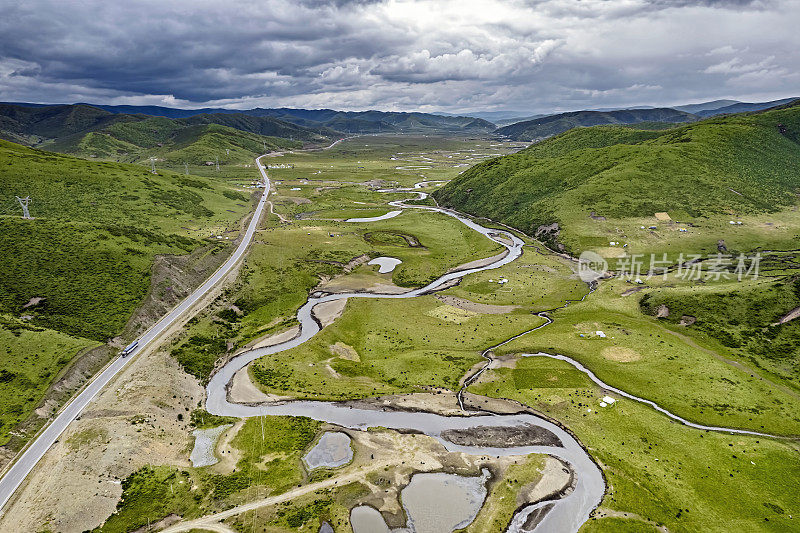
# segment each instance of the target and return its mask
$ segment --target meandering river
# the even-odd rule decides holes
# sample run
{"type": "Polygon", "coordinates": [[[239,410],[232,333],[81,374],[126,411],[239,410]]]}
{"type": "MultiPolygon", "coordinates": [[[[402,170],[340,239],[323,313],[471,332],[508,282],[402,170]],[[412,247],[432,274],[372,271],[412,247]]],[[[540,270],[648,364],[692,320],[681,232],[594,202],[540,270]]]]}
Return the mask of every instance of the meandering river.
{"type": "MultiPolygon", "coordinates": [[[[296,314],[301,329],[298,336],[286,342],[245,352],[232,359],[213,375],[207,386],[206,410],[214,414],[239,417],[267,415],[303,416],[353,429],[365,429],[372,426],[382,426],[392,429],[417,431],[436,438],[449,450],[476,455],[525,455],[535,453],[552,455],[569,464],[575,475],[575,488],[566,496],[551,504],[551,508],[537,524],[534,531],[577,531],[601,500],[605,489],[603,477],[600,470],[580,444],[566,431],[546,420],[532,414],[500,415],[489,414],[467,417],[450,417],[429,413],[375,410],[352,408],[336,402],[292,401],[280,404],[247,405],[230,402],[227,396],[227,388],[235,373],[262,356],[279,353],[301,345],[319,332],[322,328],[313,314],[314,307],[322,303],[350,298],[400,299],[411,298],[430,293],[451,281],[473,273],[498,268],[521,257],[523,241],[510,232],[486,228],[456,212],[436,207],[409,205],[397,201],[390,204],[405,209],[420,209],[438,212],[455,218],[467,226],[505,247],[508,253],[489,265],[446,274],[426,286],[400,294],[343,293],[309,298],[296,314]],[[525,425],[536,426],[555,434],[562,446],[486,447],[457,445],[443,438],[442,433],[448,430],[481,427],[512,427],[525,425]]],[[[521,531],[527,515],[541,506],[534,504],[519,511],[510,530],[521,531]]],[[[426,197],[425,193],[416,192],[422,200],[426,197]]]]}
{"type": "MultiPolygon", "coordinates": [[[[606,488],[601,471],[586,451],[571,434],[551,422],[532,414],[500,415],[488,414],[460,417],[451,417],[423,412],[385,411],[350,407],[337,402],[293,401],[277,404],[250,405],[230,402],[227,396],[228,386],[236,372],[262,356],[279,353],[301,345],[319,332],[322,327],[312,312],[315,306],[326,302],[351,298],[398,299],[417,297],[439,289],[450,281],[481,271],[495,269],[518,259],[522,253],[523,241],[508,231],[486,228],[459,213],[442,208],[407,204],[395,200],[389,204],[402,209],[420,209],[437,212],[450,216],[506,248],[508,253],[487,265],[446,274],[426,286],[400,294],[348,293],[309,298],[296,314],[301,329],[298,336],[286,342],[245,352],[232,359],[213,375],[207,386],[206,410],[214,414],[239,417],[270,415],[303,416],[353,429],[381,426],[392,429],[417,431],[437,439],[449,451],[480,455],[506,456],[511,455],[546,454],[559,458],[570,466],[574,475],[573,490],[558,500],[531,504],[518,511],[509,527],[509,531],[561,532],[578,530],[601,500],[606,488]],[[516,427],[528,425],[538,427],[555,435],[561,445],[502,447],[470,446],[454,444],[443,437],[444,432],[481,427],[516,427]],[[529,516],[535,513],[539,517],[530,530],[524,528],[529,516]]],[[[540,354],[522,354],[528,356],[549,357],[565,361],[588,376],[601,387],[626,398],[646,404],[672,419],[697,429],[734,433],[769,436],[761,433],[740,429],[706,426],[688,421],[662,408],[653,402],[630,394],[604,383],[579,362],[562,355],[540,354]]],[[[467,383],[473,381],[486,367],[468,378],[467,383]]],[[[419,200],[426,198],[428,194],[416,191],[419,200]]],[[[529,330],[503,342],[507,342],[534,330],[529,330]]],[[[383,192],[409,191],[409,189],[392,189],[383,192]]],[[[383,215],[369,220],[381,220],[389,217],[383,215]]]]}

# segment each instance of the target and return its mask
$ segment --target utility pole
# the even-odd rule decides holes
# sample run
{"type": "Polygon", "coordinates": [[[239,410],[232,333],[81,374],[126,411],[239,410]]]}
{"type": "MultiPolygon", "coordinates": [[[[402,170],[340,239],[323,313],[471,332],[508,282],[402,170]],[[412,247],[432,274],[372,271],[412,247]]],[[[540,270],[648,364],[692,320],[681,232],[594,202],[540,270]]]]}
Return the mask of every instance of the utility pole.
{"type": "Polygon", "coordinates": [[[155,158],[153,157],[150,158],[151,164],[151,173],[153,174],[157,174],[155,166],[155,158]]]}
{"type": "Polygon", "coordinates": [[[16,199],[22,207],[23,213],[23,219],[32,219],[31,215],[30,217],[28,206],[30,202],[30,196],[26,196],[25,198],[21,198],[16,195],[16,199]]]}

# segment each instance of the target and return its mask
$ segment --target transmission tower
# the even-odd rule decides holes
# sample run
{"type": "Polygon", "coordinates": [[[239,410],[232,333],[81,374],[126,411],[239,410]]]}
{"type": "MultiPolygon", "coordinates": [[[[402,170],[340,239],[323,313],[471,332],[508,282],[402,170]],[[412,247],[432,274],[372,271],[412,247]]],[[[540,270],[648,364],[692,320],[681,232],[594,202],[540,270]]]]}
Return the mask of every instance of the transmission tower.
{"type": "Polygon", "coordinates": [[[26,196],[25,198],[21,198],[16,195],[16,199],[22,207],[23,213],[23,219],[32,219],[31,215],[30,217],[28,206],[30,202],[30,196],[26,196]]]}
{"type": "Polygon", "coordinates": [[[151,173],[153,174],[157,174],[157,172],[155,166],[155,158],[153,157],[150,158],[151,164],[151,173]]]}
{"type": "Polygon", "coordinates": [[[216,171],[219,171],[220,170],[219,166],[218,155],[216,158],[216,171]]]}
{"type": "Polygon", "coordinates": [[[185,169],[185,175],[189,175],[188,164],[187,162],[184,163],[185,169]]]}

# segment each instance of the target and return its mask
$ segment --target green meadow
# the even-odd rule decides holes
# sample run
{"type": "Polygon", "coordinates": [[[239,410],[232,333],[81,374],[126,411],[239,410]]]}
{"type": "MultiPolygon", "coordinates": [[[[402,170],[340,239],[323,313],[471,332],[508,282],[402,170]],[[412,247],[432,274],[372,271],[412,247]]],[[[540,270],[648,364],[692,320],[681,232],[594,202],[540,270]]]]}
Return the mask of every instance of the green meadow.
{"type": "Polygon", "coordinates": [[[441,302],[432,296],[405,300],[387,300],[360,298],[349,300],[343,316],[316,336],[299,347],[271,356],[262,357],[250,368],[253,379],[266,392],[290,395],[305,398],[341,400],[393,393],[419,391],[426,387],[439,387],[457,391],[461,379],[472,366],[481,360],[480,353],[484,349],[545,321],[526,312],[497,315],[487,315],[465,312],[441,302]]]}
{"type": "Polygon", "coordinates": [[[637,302],[642,293],[625,296],[620,295],[628,285],[616,282],[606,282],[584,302],[573,304],[552,314],[555,323],[500,348],[497,353],[542,352],[566,355],[582,363],[608,384],[652,401],[686,419],[707,425],[737,427],[770,433],[788,435],[800,435],[800,405],[797,388],[767,373],[761,374],[758,368],[738,361],[736,356],[713,338],[695,335],[693,331],[664,322],[641,311],[637,302]],[[597,336],[597,331],[603,332],[605,337],[597,336]]]}
{"type": "Polygon", "coordinates": [[[586,447],[602,468],[609,487],[597,515],[583,526],[582,532],[626,531],[655,533],[660,528],[678,532],[707,531],[793,531],[798,516],[790,517],[800,505],[800,494],[792,487],[800,471],[796,458],[799,450],[796,442],[695,430],[671,421],[645,405],[622,398],[606,408],[599,405],[606,393],[566,362],[540,358],[522,358],[514,369],[504,368],[489,371],[481,383],[470,388],[474,393],[518,400],[566,425],[586,447]]]}
{"type": "Polygon", "coordinates": [[[24,421],[42,399],[49,385],[71,361],[75,354],[98,345],[96,341],[77,336],[73,336],[54,330],[36,326],[8,315],[0,315],[0,446],[8,442],[15,427],[24,421]]]}

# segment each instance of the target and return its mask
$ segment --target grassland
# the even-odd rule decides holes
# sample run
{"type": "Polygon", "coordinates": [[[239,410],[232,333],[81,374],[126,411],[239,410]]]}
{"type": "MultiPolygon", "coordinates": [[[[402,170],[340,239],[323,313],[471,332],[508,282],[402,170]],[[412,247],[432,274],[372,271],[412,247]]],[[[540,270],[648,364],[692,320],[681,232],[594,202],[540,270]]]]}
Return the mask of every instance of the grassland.
{"type": "MultiPolygon", "coordinates": [[[[207,379],[217,360],[229,350],[229,340],[235,349],[259,337],[285,329],[293,324],[296,311],[320,282],[346,273],[346,264],[360,256],[375,257],[385,255],[401,259],[403,263],[391,274],[379,275],[374,266],[360,265],[335,284],[337,290],[365,288],[377,284],[393,284],[403,287],[422,286],[454,267],[472,260],[491,256],[502,250],[499,245],[472,231],[451,217],[429,212],[410,210],[393,219],[366,223],[341,222],[343,218],[386,213],[388,200],[409,197],[409,193],[380,193],[350,179],[342,182],[326,177],[314,177],[306,174],[300,162],[314,160],[324,168],[320,161],[336,163],[334,172],[346,172],[355,157],[361,157],[362,164],[378,164],[401,147],[400,140],[368,137],[340,143],[344,150],[359,148],[362,140],[378,146],[359,155],[342,157],[326,152],[299,153],[267,160],[271,166],[295,167],[269,170],[277,193],[271,197],[276,212],[291,222],[287,224],[272,216],[258,234],[237,283],[213,309],[194,320],[172,353],[187,371],[202,380],[207,379]]],[[[463,147],[465,143],[441,140],[442,146],[463,147]]],[[[416,149],[420,140],[411,138],[410,145],[416,149]]]]}
{"type": "Polygon", "coordinates": [[[669,314],[660,320],[674,328],[683,322],[687,330],[698,332],[702,336],[712,338],[741,359],[746,360],[757,368],[763,369],[800,391],[800,349],[795,341],[800,337],[800,322],[796,319],[782,322],[783,317],[789,317],[792,310],[800,307],[800,278],[795,276],[777,278],[764,278],[746,283],[731,283],[662,288],[646,294],[639,303],[647,314],[656,316],[659,310],[666,308],[669,314]]]}
{"type": "Polygon", "coordinates": [[[6,443],[13,426],[29,416],[51,384],[78,353],[118,335],[150,289],[151,268],[157,254],[183,255],[204,248],[219,254],[223,248],[218,244],[211,245],[205,237],[228,231],[235,237],[239,219],[249,211],[249,195],[232,186],[203,177],[178,175],[167,172],[155,175],[140,166],[87,161],[0,141],[1,170],[0,190],[7,201],[0,216],[0,245],[4,251],[0,260],[3,275],[0,279],[0,335],[7,339],[4,355],[0,359],[0,372],[6,372],[2,387],[8,392],[0,430],[0,444],[6,443]],[[13,196],[31,196],[31,220],[22,220],[13,196]]]}
{"type": "Polygon", "coordinates": [[[528,352],[558,353],[574,358],[589,368],[603,381],[635,395],[646,398],[687,419],[709,425],[736,427],[787,435],[800,435],[800,405],[797,388],[770,374],[759,375],[756,367],[736,365],[738,357],[712,338],[697,337],[677,326],[668,327],[657,319],[642,313],[638,305],[638,295],[620,296],[627,284],[606,283],[583,303],[574,304],[553,314],[556,323],[500,348],[497,353],[528,352]],[[602,331],[607,337],[597,336],[596,331],[602,331]]]}
{"type": "Polygon", "coordinates": [[[493,305],[516,305],[532,311],[543,311],[553,309],[562,305],[569,300],[578,300],[588,292],[587,285],[578,278],[563,259],[553,255],[540,253],[535,247],[526,247],[519,259],[500,268],[469,275],[459,285],[443,293],[463,298],[475,302],[493,305]],[[502,279],[509,280],[503,284],[497,282],[502,279]]]}
{"type": "Polygon", "coordinates": [[[602,466],[609,488],[599,510],[606,517],[591,519],[580,531],[657,531],[656,525],[664,526],[670,531],[790,531],[796,520],[789,517],[800,504],[800,500],[792,485],[798,474],[797,443],[747,436],[734,436],[691,429],[673,422],[646,406],[621,398],[612,406],[604,408],[598,405],[605,392],[597,388],[582,374],[566,363],[548,359],[530,358],[520,360],[515,369],[502,368],[490,371],[482,383],[471,388],[475,393],[518,400],[567,425],[602,466]]]}
{"type": "Polygon", "coordinates": [[[2,246],[8,253],[4,255],[1,305],[3,311],[17,314],[33,298],[44,298],[41,302],[23,311],[33,316],[33,323],[101,341],[116,334],[148,289],[150,267],[156,254],[184,254],[202,245],[202,237],[236,227],[234,222],[249,210],[247,196],[205,178],[152,174],[139,166],[89,162],[71,157],[37,151],[8,143],[1,143],[6,165],[0,184],[6,198],[23,191],[33,198],[31,209],[34,220],[24,220],[9,214],[2,217],[2,246]]]}
{"type": "Polygon", "coordinates": [[[334,180],[341,182],[367,182],[388,183],[395,182],[404,187],[425,180],[450,180],[471,165],[486,158],[506,154],[523,146],[519,143],[496,143],[477,138],[455,139],[451,137],[439,137],[391,136],[357,137],[340,143],[330,150],[291,154],[264,161],[272,166],[293,165],[294,169],[273,168],[270,173],[277,179],[305,179],[311,182],[315,181],[334,180]]]}
{"type": "Polygon", "coordinates": [[[222,165],[245,162],[266,151],[300,147],[304,142],[322,144],[340,137],[340,133],[329,129],[316,127],[308,128],[266,116],[259,117],[240,114],[202,114],[180,119],[110,112],[96,107],[81,104],[34,107],[0,104],[0,137],[45,149],[84,157],[129,162],[141,161],[154,156],[163,162],[201,164],[219,159],[222,165]]]}
{"type": "Polygon", "coordinates": [[[525,458],[518,464],[511,464],[503,474],[502,478],[497,481],[489,493],[484,504],[476,517],[467,527],[460,529],[458,533],[475,533],[491,531],[506,531],[518,509],[518,493],[526,485],[539,482],[542,478],[542,468],[545,462],[541,456],[532,455],[525,458]]]}
{"type": "MultiPolygon", "coordinates": [[[[237,283],[193,322],[171,351],[186,371],[205,381],[219,358],[253,340],[294,326],[294,314],[312,290],[348,290],[380,285],[419,286],[458,264],[497,253],[499,248],[451,218],[410,210],[391,220],[348,224],[343,218],[381,214],[390,209],[384,202],[402,195],[379,193],[369,188],[372,178],[408,186],[431,174],[449,180],[461,170],[451,161],[455,152],[465,152],[465,141],[386,138],[354,138],[330,151],[292,154],[270,160],[271,172],[278,193],[272,199],[276,213],[259,232],[237,283]],[[397,256],[404,261],[392,274],[377,274],[375,267],[350,262],[356,257],[397,256]]],[[[790,278],[792,258],[771,265],[770,278],[756,281],[689,283],[676,279],[648,281],[649,288],[610,279],[584,301],[550,313],[556,322],[494,351],[496,356],[541,351],[566,354],[583,363],[607,383],[654,401],[681,416],[705,424],[733,426],[786,435],[800,435],[800,404],[795,379],[794,324],[770,325],[799,304],[796,283],[790,278]],[[698,318],[691,326],[678,325],[685,314],[698,318]],[[669,317],[655,318],[661,304],[670,308],[669,317]]],[[[655,531],[658,525],[673,531],[791,531],[793,513],[800,503],[793,484],[798,474],[796,441],[701,432],[673,422],[646,406],[623,399],[604,409],[598,404],[605,393],[567,363],[539,358],[524,358],[488,372],[470,391],[483,395],[518,400],[562,422],[574,432],[603,469],[610,487],[598,515],[584,526],[584,531],[655,531]]],[[[458,308],[431,295],[407,300],[350,299],[341,317],[301,347],[255,361],[250,369],[252,380],[266,392],[304,398],[338,400],[443,388],[455,390],[485,348],[545,322],[532,314],[582,297],[588,291],[562,259],[527,246],[521,259],[499,269],[472,275],[441,295],[470,301],[458,308]],[[491,315],[484,306],[514,306],[491,315]]],[[[270,417],[247,420],[231,444],[240,458],[233,472],[158,467],[135,472],[127,481],[119,512],[107,521],[106,528],[140,527],[142,516],[164,517],[173,511],[189,518],[301,485],[328,473],[306,474],[299,459],[321,430],[320,424],[302,418],[270,417]],[[166,480],[180,479],[197,488],[179,501],[160,496],[166,480]],[[136,496],[150,493],[159,501],[136,496]]],[[[322,518],[347,529],[349,508],[368,493],[365,485],[354,483],[328,491],[318,491],[282,505],[228,520],[239,531],[316,531],[322,518]]],[[[470,529],[477,531],[506,523],[513,513],[516,489],[539,474],[537,457],[528,464],[511,467],[470,529]]],[[[616,141],[654,142],[663,132],[618,129],[616,141]]],[[[248,178],[248,168],[232,166],[220,173],[231,185],[248,178]]],[[[225,422],[196,411],[191,416],[197,428],[225,422]]],[[[786,217],[782,231],[790,243],[794,224],[790,209],[774,215],[786,217]]],[[[727,236],[729,249],[747,249],[755,234],[744,234],[740,242],[727,236]]],[[[583,150],[598,150],[609,138],[589,137],[583,150]]],[[[717,246],[711,233],[697,237],[696,246],[717,246]]],[[[620,218],[633,229],[640,219],[620,218]]],[[[617,223],[587,219],[587,224],[617,223]]],[[[659,239],[651,249],[666,248],[659,239]]]]}
{"type": "Polygon", "coordinates": [[[202,494],[196,491],[194,480],[189,472],[162,466],[158,467],[145,467],[135,472],[122,481],[123,494],[114,513],[103,525],[94,531],[106,533],[125,533],[141,528],[146,528],[151,524],[172,513],[184,516],[198,516],[201,512],[202,494]]]}
{"type": "MultiPolygon", "coordinates": [[[[186,126],[176,131],[168,141],[151,146],[146,145],[133,152],[128,152],[124,160],[143,161],[150,157],[156,157],[158,164],[164,163],[170,165],[186,163],[196,165],[201,165],[208,161],[219,161],[220,165],[248,163],[255,157],[268,151],[297,148],[302,146],[302,142],[272,137],[267,137],[216,124],[186,126]]],[[[98,151],[90,140],[86,138],[80,148],[82,154],[98,151]]],[[[123,125],[131,128],[131,123],[123,125]]]]}
{"type": "Polygon", "coordinates": [[[49,385],[58,375],[62,368],[69,364],[75,354],[97,345],[95,341],[36,326],[5,314],[0,320],[0,387],[0,445],[7,443],[14,428],[25,420],[30,413],[41,401],[49,385]]]}
{"type": "Polygon", "coordinates": [[[315,337],[298,348],[260,359],[251,367],[252,378],[267,392],[310,398],[339,400],[421,390],[426,387],[440,387],[456,391],[462,377],[473,365],[481,360],[480,353],[484,348],[540,324],[543,320],[524,311],[500,315],[484,315],[458,310],[430,296],[406,300],[351,299],[342,317],[315,337]]]}
{"type": "MultiPolygon", "coordinates": [[[[611,241],[627,244],[627,253],[668,253],[674,262],[679,253],[716,252],[718,240],[723,240],[729,249],[747,252],[757,248],[792,249],[798,247],[795,229],[798,223],[796,191],[800,158],[797,143],[800,136],[800,106],[761,113],[720,117],[661,131],[614,127],[578,128],[534,145],[519,153],[478,164],[434,194],[440,204],[499,220],[530,233],[539,232],[541,237],[575,254],[587,249],[607,248],[611,241]],[[673,222],[658,222],[654,213],[668,212],[673,222]],[[543,226],[559,223],[559,231],[541,232],[543,226]],[[729,220],[739,221],[743,224],[730,225],[729,220]]],[[[614,256],[622,252],[618,249],[605,255],[614,256]]]]}
{"type": "Polygon", "coordinates": [[[333,525],[335,531],[349,531],[349,510],[361,499],[369,494],[369,488],[357,481],[335,489],[320,490],[275,507],[254,512],[244,513],[228,521],[229,526],[242,533],[288,533],[292,532],[317,533],[323,520],[333,525]]]}
{"type": "Polygon", "coordinates": [[[257,241],[245,262],[237,285],[215,309],[197,319],[173,353],[186,370],[203,380],[207,378],[216,360],[225,353],[227,340],[232,340],[237,348],[256,338],[293,325],[296,311],[306,300],[309,293],[321,281],[343,273],[346,264],[356,257],[388,255],[404,259],[404,263],[392,274],[378,275],[373,266],[361,265],[344,279],[355,288],[378,283],[395,283],[401,286],[421,286],[453,267],[476,258],[492,256],[497,251],[496,243],[468,231],[459,221],[441,215],[411,212],[390,220],[364,224],[301,220],[282,228],[271,225],[259,233],[257,241]],[[416,239],[426,247],[420,248],[370,242],[369,235],[384,228],[388,231],[412,232],[416,239]]]}

